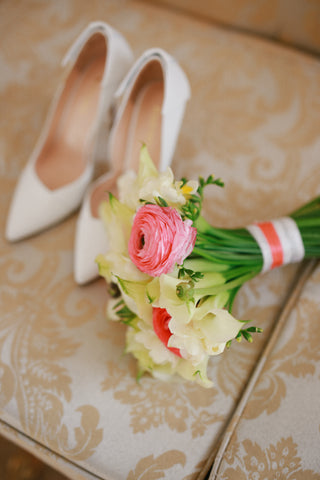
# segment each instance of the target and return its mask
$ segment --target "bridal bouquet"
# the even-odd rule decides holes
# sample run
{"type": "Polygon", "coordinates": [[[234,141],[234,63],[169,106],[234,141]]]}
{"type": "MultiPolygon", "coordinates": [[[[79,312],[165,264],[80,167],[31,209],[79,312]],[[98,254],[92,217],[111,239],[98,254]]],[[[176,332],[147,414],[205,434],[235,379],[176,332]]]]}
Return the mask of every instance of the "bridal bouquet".
{"type": "Polygon", "coordinates": [[[320,256],[320,197],[288,216],[272,222],[266,222],[239,229],[224,229],[210,226],[201,215],[205,186],[210,185],[223,186],[221,180],[210,176],[205,181],[202,177],[197,181],[176,181],[170,168],[163,173],[157,171],[148,153],[147,148],[142,146],[138,175],[131,172],[125,173],[118,181],[119,199],[110,194],[109,202],[102,203],[100,213],[105,225],[109,241],[109,251],[97,257],[100,274],[108,281],[113,298],[108,305],[108,317],[127,324],[126,341],[126,352],[134,354],[139,366],[139,378],[145,371],[166,381],[174,374],[209,387],[212,383],[207,376],[208,357],[222,353],[231,343],[233,339],[252,341],[252,333],[262,330],[232,316],[232,307],[235,296],[242,285],[262,271],[310,257],[320,256]]]}

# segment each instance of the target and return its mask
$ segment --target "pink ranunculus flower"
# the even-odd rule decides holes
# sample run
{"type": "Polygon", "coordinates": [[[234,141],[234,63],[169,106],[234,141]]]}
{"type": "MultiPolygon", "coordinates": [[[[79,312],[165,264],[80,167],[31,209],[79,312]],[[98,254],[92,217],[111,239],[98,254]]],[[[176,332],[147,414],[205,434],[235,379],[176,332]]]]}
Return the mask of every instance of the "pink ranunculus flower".
{"type": "Polygon", "coordinates": [[[157,205],[148,204],[141,207],[135,215],[128,247],[130,258],[139,270],[151,276],[156,277],[171,272],[176,264],[182,264],[184,260],[192,251],[194,247],[197,232],[196,228],[192,227],[192,222],[188,219],[183,221],[178,212],[174,208],[168,207],[161,207],[157,205]]]}
{"type": "Polygon", "coordinates": [[[161,341],[170,351],[176,355],[181,357],[180,351],[178,348],[170,347],[168,345],[169,340],[172,335],[169,327],[169,323],[172,317],[169,314],[165,308],[159,308],[153,307],[153,327],[156,334],[161,341]]]}

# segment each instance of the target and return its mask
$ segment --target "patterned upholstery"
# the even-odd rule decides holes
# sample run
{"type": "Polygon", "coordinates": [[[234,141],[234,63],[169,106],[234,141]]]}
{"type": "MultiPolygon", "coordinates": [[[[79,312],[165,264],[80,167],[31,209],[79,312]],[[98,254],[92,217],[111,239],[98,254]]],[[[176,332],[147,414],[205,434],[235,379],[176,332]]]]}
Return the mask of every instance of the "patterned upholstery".
{"type": "MultiPolygon", "coordinates": [[[[228,425],[263,350],[267,344],[285,301],[301,276],[300,266],[292,265],[264,275],[252,281],[240,291],[235,308],[235,315],[253,320],[265,330],[251,345],[240,343],[210,363],[210,374],[216,385],[210,390],[186,383],[166,384],[148,377],[136,383],[135,361],[123,354],[124,328],[105,319],[107,296],[104,282],[99,280],[85,287],[76,287],[72,274],[72,255],[76,215],[40,235],[15,244],[7,244],[3,235],[9,203],[19,174],[38,135],[53,93],[62,75],[59,64],[65,51],[78,33],[92,20],[101,19],[121,30],[131,44],[137,58],[149,46],[160,46],[175,56],[190,78],[192,92],[173,165],[175,175],[193,177],[213,173],[225,180],[225,190],[211,189],[205,206],[206,216],[213,223],[230,227],[283,215],[319,193],[320,157],[320,64],[316,58],[269,42],[223,29],[157,5],[127,0],[70,0],[22,2],[3,0],[0,5],[0,90],[2,107],[0,149],[1,232],[0,247],[0,430],[3,435],[26,448],[72,478],[127,480],[159,478],[193,480],[209,471],[221,439],[226,439],[221,461],[216,460],[217,479],[259,478],[259,467],[278,472],[287,480],[295,470],[297,478],[320,478],[319,447],[319,333],[315,323],[320,309],[320,270],[315,269],[302,290],[302,294],[286,320],[257,382],[247,394],[247,402],[240,420],[228,425]]],[[[100,161],[97,171],[106,169],[100,161]]]]}
{"type": "Polygon", "coordinates": [[[311,264],[305,273],[310,276],[304,287],[300,296],[295,295],[293,308],[288,310],[280,320],[284,327],[279,336],[274,337],[274,344],[267,357],[265,365],[254,389],[245,393],[245,406],[240,419],[236,426],[232,423],[226,432],[223,444],[221,463],[217,456],[214,468],[217,477],[212,473],[211,478],[219,478],[227,480],[241,480],[259,478],[307,479],[316,480],[320,478],[318,447],[319,443],[319,420],[320,409],[317,393],[320,387],[319,366],[320,355],[318,346],[320,339],[319,329],[315,318],[319,318],[319,291],[320,269],[311,264]]]}

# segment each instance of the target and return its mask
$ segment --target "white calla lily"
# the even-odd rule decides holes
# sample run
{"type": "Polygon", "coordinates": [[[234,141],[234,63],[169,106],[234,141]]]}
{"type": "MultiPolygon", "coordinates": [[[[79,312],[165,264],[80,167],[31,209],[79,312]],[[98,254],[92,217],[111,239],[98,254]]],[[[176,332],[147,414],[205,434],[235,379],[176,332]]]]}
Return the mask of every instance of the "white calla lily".
{"type": "Polygon", "coordinates": [[[122,293],[124,299],[130,310],[134,313],[147,324],[152,324],[152,306],[148,300],[146,294],[146,290],[147,284],[149,280],[143,282],[131,281],[123,279],[117,277],[118,283],[122,293]]]}
{"type": "Polygon", "coordinates": [[[178,348],[184,358],[190,360],[193,365],[200,363],[206,355],[216,355],[222,353],[225,347],[226,343],[236,337],[243,323],[236,319],[226,310],[218,306],[225,304],[227,292],[225,292],[219,295],[210,297],[203,301],[200,306],[194,308],[191,318],[183,320],[183,316],[172,316],[169,325],[172,335],[169,340],[168,346],[178,348]]]}

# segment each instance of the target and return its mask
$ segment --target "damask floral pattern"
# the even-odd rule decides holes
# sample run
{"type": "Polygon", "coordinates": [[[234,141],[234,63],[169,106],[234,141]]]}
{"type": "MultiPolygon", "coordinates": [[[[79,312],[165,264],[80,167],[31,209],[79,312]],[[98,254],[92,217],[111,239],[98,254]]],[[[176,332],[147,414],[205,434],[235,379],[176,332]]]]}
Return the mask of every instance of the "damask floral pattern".
{"type": "Polygon", "coordinates": [[[311,263],[309,276],[300,295],[292,304],[292,308],[285,322],[284,328],[279,336],[275,338],[276,342],[268,357],[256,384],[249,390],[245,392],[246,403],[242,415],[235,415],[223,438],[221,448],[214,464],[210,480],[226,480],[248,478],[253,480],[278,478],[289,479],[320,479],[320,465],[318,451],[320,439],[319,417],[320,409],[317,393],[320,387],[319,330],[316,320],[319,316],[320,268],[311,263]]]}
{"type": "Polygon", "coordinates": [[[225,457],[225,463],[230,466],[225,468],[224,472],[218,475],[217,480],[307,480],[320,480],[320,474],[308,469],[303,468],[302,461],[298,454],[298,448],[291,437],[283,438],[275,444],[271,444],[267,447],[263,449],[257,444],[249,440],[239,441],[233,446],[232,453],[225,457]]]}
{"type": "MultiPolygon", "coordinates": [[[[135,469],[130,471],[127,480],[156,480],[165,477],[168,472],[171,476],[177,478],[178,472],[173,472],[171,467],[183,466],[186,461],[186,457],[184,453],[178,450],[167,451],[154,459],[153,454],[141,459],[136,466],[135,469]]],[[[184,477],[183,480],[192,480],[203,471],[204,463],[202,460],[196,467],[194,472],[184,477]]]]}
{"type": "Polygon", "coordinates": [[[264,375],[259,382],[255,390],[254,396],[250,401],[245,414],[246,418],[255,418],[265,412],[269,415],[276,411],[286,397],[287,391],[286,384],[291,376],[296,379],[316,375],[320,359],[319,342],[320,344],[320,333],[313,319],[317,318],[317,313],[319,309],[318,299],[311,299],[306,296],[302,298],[297,307],[292,321],[291,334],[286,336],[275,354],[271,358],[264,375]]]}
{"type": "MultiPolygon", "coordinates": [[[[114,364],[108,363],[108,375],[102,386],[103,390],[111,390],[114,398],[126,405],[129,410],[131,419],[130,425],[134,433],[142,433],[165,424],[173,431],[180,432],[190,431],[193,438],[201,436],[211,424],[224,421],[224,416],[218,413],[210,411],[210,406],[214,403],[217,392],[216,388],[199,392],[199,387],[182,383],[177,384],[160,382],[151,378],[143,378],[140,385],[134,380],[134,376],[130,379],[126,378],[126,372],[114,364]]],[[[129,366],[131,373],[135,371],[134,361],[131,359],[129,366]]]]}
{"type": "MultiPolygon", "coordinates": [[[[66,305],[70,292],[63,281],[53,287],[46,280],[38,292],[39,296],[35,301],[31,278],[24,284],[19,276],[18,284],[20,289],[14,290],[13,285],[1,287],[0,300],[2,314],[1,323],[0,346],[2,352],[9,352],[2,356],[3,360],[1,367],[1,387],[4,407],[14,397],[16,402],[23,430],[33,438],[43,442],[60,451],[67,452],[71,458],[84,459],[92,455],[92,450],[102,439],[102,430],[98,428],[99,414],[93,406],[85,405],[78,407],[81,417],[81,425],[75,430],[76,444],[70,449],[68,430],[63,420],[64,402],[70,402],[72,397],[71,383],[72,379],[68,371],[63,365],[65,358],[75,355],[79,346],[71,337],[64,334],[58,319],[62,309],[62,305],[66,305]]],[[[69,319],[72,324],[73,320],[72,314],[69,319]]],[[[53,273],[54,267],[47,272],[53,273]]],[[[65,314],[64,319],[69,317],[65,314]]]]}
{"type": "Polygon", "coordinates": [[[155,458],[152,454],[140,460],[134,470],[135,471],[130,471],[127,480],[146,480],[150,479],[157,480],[164,477],[166,471],[170,470],[174,466],[178,464],[183,465],[185,464],[186,458],[184,453],[176,450],[170,450],[172,451],[167,451],[161,455],[155,458]]]}
{"type": "MultiPolygon", "coordinates": [[[[181,479],[194,480],[208,468],[206,461],[216,446],[280,310],[297,271],[296,265],[271,273],[247,285],[239,295],[236,310],[244,318],[253,318],[266,332],[250,346],[236,344],[222,357],[211,363],[210,374],[216,385],[210,392],[187,384],[166,385],[147,377],[136,384],[134,363],[122,358],[125,330],[105,319],[106,292],[102,281],[81,288],[74,285],[72,274],[72,253],[76,216],[33,238],[10,246],[3,238],[7,211],[15,183],[39,133],[47,107],[62,74],[58,66],[64,53],[75,37],[88,22],[100,18],[122,31],[138,56],[147,47],[157,44],[176,56],[190,78],[193,96],[188,106],[173,166],[176,176],[213,173],[224,178],[227,187],[221,192],[211,191],[205,209],[208,220],[224,226],[233,226],[285,213],[319,191],[319,110],[316,101],[320,94],[318,62],[311,58],[256,39],[227,31],[147,2],[109,0],[75,1],[22,2],[3,0],[0,5],[1,67],[0,85],[1,103],[4,113],[0,119],[0,206],[0,402],[1,420],[20,432],[21,438],[32,437],[43,455],[56,456],[70,466],[72,461],[80,468],[102,478],[145,478],[150,471],[169,479],[176,471],[181,479]],[[163,35],[164,28],[171,35],[163,35]]],[[[274,378],[301,378],[291,372],[296,364],[278,359],[273,366],[274,378]]],[[[314,355],[309,363],[307,350],[300,341],[301,366],[316,367],[314,355]]],[[[306,311],[310,317],[317,301],[306,297],[306,311]]],[[[281,407],[289,391],[286,385],[279,397],[281,407]]],[[[308,462],[298,444],[301,461],[308,462]]],[[[313,338],[306,325],[306,338],[313,338]]],[[[276,384],[271,390],[271,397],[278,388],[276,384]]]]}

